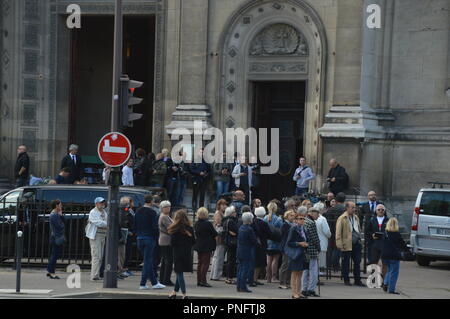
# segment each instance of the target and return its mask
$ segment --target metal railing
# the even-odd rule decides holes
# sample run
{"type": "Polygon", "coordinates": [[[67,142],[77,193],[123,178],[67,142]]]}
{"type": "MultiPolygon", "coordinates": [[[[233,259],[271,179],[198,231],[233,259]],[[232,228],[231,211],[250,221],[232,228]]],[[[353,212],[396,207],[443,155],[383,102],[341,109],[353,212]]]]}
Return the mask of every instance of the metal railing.
{"type": "MultiPolygon", "coordinates": [[[[51,209],[48,204],[34,202],[30,204],[26,204],[18,202],[7,202],[4,200],[0,202],[0,266],[13,266],[14,262],[16,242],[16,234],[18,230],[23,231],[23,239],[24,247],[22,261],[22,265],[26,267],[41,267],[47,264],[50,253],[50,228],[49,221],[51,209]]],[[[63,216],[65,227],[66,244],[63,246],[58,263],[60,265],[76,264],[80,266],[89,266],[91,257],[89,240],[85,235],[85,229],[90,210],[93,208],[93,204],[85,204],[63,203],[63,216]]],[[[139,264],[141,259],[135,243],[131,247],[131,257],[129,261],[131,265],[139,264]]]]}

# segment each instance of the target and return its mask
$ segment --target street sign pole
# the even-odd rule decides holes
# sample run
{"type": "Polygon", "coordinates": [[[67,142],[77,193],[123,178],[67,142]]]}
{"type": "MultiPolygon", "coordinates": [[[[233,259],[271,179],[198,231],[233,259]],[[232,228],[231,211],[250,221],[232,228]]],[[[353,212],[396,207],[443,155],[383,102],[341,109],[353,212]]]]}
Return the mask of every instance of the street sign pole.
{"type": "MultiPolygon", "coordinates": [[[[109,205],[108,228],[105,266],[103,288],[117,288],[117,277],[118,271],[117,267],[118,261],[118,244],[119,236],[118,232],[119,222],[119,196],[120,174],[119,168],[114,167],[111,170],[109,182],[109,205]]],[[[111,119],[111,131],[115,133],[118,129],[118,122],[120,105],[119,90],[119,81],[122,71],[122,58],[123,36],[122,0],[115,0],[115,7],[114,48],[113,83],[113,93],[111,119]]]]}

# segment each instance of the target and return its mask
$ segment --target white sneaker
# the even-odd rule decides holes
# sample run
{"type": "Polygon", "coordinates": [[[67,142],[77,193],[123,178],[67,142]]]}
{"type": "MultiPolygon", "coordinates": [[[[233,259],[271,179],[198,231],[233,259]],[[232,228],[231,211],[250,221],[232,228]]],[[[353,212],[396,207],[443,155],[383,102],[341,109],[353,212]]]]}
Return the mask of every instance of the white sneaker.
{"type": "Polygon", "coordinates": [[[162,289],[166,288],[166,286],[160,283],[155,284],[157,285],[152,286],[152,289],[162,289]]]}
{"type": "Polygon", "coordinates": [[[141,286],[140,285],[139,290],[149,290],[149,287],[147,286],[141,286]]]}

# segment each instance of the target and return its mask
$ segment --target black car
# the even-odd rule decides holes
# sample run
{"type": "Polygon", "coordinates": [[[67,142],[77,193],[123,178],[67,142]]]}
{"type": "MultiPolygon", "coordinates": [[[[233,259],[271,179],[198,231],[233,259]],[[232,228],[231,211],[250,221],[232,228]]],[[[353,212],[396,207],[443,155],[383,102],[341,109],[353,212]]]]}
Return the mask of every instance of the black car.
{"type": "MultiPolygon", "coordinates": [[[[64,263],[88,264],[90,260],[90,252],[89,241],[85,236],[85,228],[90,210],[95,207],[94,200],[98,197],[108,198],[108,186],[79,185],[42,185],[17,188],[0,196],[0,262],[11,261],[15,255],[15,249],[16,235],[19,230],[23,232],[24,240],[23,263],[45,264],[49,254],[49,216],[51,211],[50,202],[55,199],[61,200],[63,204],[63,217],[65,224],[65,233],[67,240],[61,255],[64,263]]],[[[166,191],[162,188],[140,187],[120,187],[119,197],[127,196],[132,198],[136,209],[144,204],[144,196],[148,194],[159,195],[166,200],[166,191]]],[[[138,256],[134,248],[132,254],[138,256]]]]}

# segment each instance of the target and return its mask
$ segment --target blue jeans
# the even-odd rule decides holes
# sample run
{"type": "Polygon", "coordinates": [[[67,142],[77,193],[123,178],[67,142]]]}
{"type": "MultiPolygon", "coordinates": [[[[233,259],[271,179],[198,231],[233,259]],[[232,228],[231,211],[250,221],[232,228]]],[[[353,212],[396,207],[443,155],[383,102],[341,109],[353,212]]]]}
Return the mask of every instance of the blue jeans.
{"type": "Polygon", "coordinates": [[[174,178],[169,178],[167,182],[167,188],[168,198],[170,202],[174,205],[176,204],[177,191],[178,185],[178,179],[174,178]]]}
{"type": "Polygon", "coordinates": [[[156,285],[157,281],[153,265],[153,251],[155,247],[156,243],[154,239],[149,237],[141,237],[137,239],[138,247],[143,256],[143,261],[144,263],[143,268],[140,285],[145,286],[148,279],[150,280],[152,285],[156,285]]]}
{"type": "Polygon", "coordinates": [[[175,205],[182,205],[184,201],[184,196],[186,188],[186,179],[182,179],[184,178],[180,179],[178,184],[177,191],[176,201],[175,205]]]}
{"type": "Polygon", "coordinates": [[[350,257],[353,261],[353,270],[354,278],[355,282],[360,281],[360,274],[361,252],[361,248],[362,248],[360,243],[356,243],[358,244],[353,244],[352,251],[346,251],[342,252],[343,257],[342,266],[342,277],[343,277],[345,281],[349,281],[349,279],[350,257]]]}
{"type": "Polygon", "coordinates": [[[306,193],[308,193],[309,189],[308,187],[306,188],[304,188],[296,187],[295,195],[300,196],[306,193]]]}
{"type": "Polygon", "coordinates": [[[216,181],[216,187],[217,201],[219,200],[221,195],[227,192],[228,192],[229,185],[229,181],[216,181]]]}
{"type": "Polygon", "coordinates": [[[48,266],[47,268],[47,272],[51,274],[54,274],[55,272],[56,263],[59,257],[60,251],[62,246],[59,246],[55,244],[54,239],[52,239],[51,242],[51,254],[49,260],[48,266]]]}
{"type": "Polygon", "coordinates": [[[237,274],[237,289],[240,290],[246,290],[248,289],[247,285],[247,281],[248,281],[252,272],[252,261],[248,260],[240,260],[238,261],[237,274]]]}
{"type": "Polygon", "coordinates": [[[384,284],[388,286],[388,290],[391,294],[392,293],[396,291],[396,285],[399,275],[400,265],[400,261],[398,260],[383,260],[383,262],[387,265],[388,269],[388,271],[384,279],[384,284]]]}
{"type": "Polygon", "coordinates": [[[181,273],[176,273],[176,281],[174,289],[175,292],[178,292],[181,288],[182,293],[185,294],[186,294],[186,289],[184,277],[184,275],[181,271],[181,273]]]}

